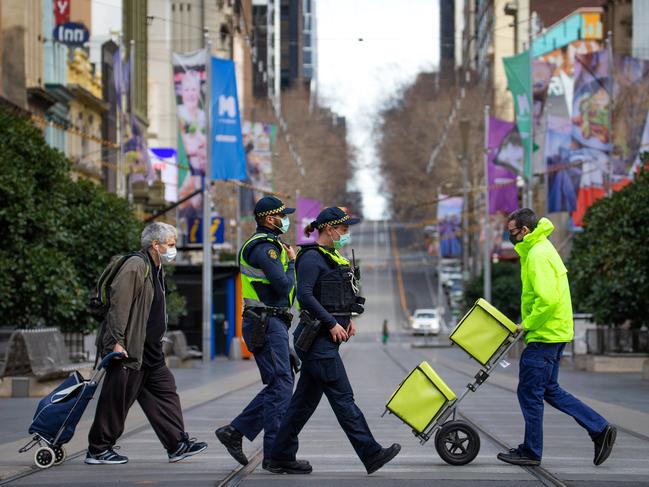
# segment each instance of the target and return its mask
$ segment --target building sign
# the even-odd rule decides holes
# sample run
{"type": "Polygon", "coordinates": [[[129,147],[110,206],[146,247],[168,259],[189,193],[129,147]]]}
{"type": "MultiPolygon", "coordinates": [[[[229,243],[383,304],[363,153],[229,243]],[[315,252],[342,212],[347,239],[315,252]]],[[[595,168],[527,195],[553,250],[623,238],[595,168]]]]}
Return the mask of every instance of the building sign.
{"type": "Polygon", "coordinates": [[[532,44],[533,57],[538,57],[546,54],[580,40],[601,41],[604,37],[603,33],[602,14],[601,9],[589,12],[579,12],[572,15],[551,27],[546,32],[534,39],[532,44]]]}
{"type": "Polygon", "coordinates": [[[54,27],[53,36],[54,41],[65,44],[69,46],[82,46],[89,40],[90,34],[86,26],[80,23],[72,22],[66,22],[54,27]]]}
{"type": "MultiPolygon", "coordinates": [[[[202,218],[195,218],[189,222],[188,227],[187,244],[201,244],[203,240],[202,223],[202,218]]],[[[212,244],[224,244],[224,217],[212,217],[212,222],[210,231],[211,237],[212,244]]]]}
{"type": "Polygon", "coordinates": [[[54,0],[54,5],[55,27],[70,21],[70,6],[71,0],[54,0]]]}

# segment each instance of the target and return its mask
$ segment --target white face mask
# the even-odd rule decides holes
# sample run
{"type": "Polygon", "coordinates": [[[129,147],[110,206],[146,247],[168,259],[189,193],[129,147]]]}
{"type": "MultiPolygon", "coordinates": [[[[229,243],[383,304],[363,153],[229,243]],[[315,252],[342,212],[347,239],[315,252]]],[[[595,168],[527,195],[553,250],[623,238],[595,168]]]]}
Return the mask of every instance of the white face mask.
{"type": "Polygon", "coordinates": [[[167,252],[163,254],[158,250],[156,249],[160,258],[162,263],[168,264],[172,263],[175,259],[177,254],[177,250],[176,247],[167,247],[167,252]]]}

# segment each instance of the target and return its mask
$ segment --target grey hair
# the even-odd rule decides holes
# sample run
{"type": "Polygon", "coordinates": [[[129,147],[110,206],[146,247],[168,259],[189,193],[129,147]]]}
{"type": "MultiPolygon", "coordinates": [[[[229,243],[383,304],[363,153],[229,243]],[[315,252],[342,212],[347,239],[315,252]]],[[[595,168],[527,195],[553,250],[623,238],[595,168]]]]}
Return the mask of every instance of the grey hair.
{"type": "Polygon", "coordinates": [[[175,227],[169,224],[161,222],[154,222],[145,227],[141,235],[141,244],[143,249],[149,249],[151,246],[154,240],[164,243],[171,237],[177,238],[177,231],[175,227]]]}

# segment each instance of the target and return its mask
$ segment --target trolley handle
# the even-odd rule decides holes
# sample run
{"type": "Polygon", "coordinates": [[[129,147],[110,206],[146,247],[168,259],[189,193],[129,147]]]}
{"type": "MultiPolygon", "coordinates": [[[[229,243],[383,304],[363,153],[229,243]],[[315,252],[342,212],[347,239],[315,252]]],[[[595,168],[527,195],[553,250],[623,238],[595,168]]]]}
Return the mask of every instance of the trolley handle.
{"type": "Polygon", "coordinates": [[[120,352],[111,352],[102,359],[99,363],[96,370],[99,371],[105,368],[110,362],[113,358],[122,358],[124,357],[124,353],[120,352]]]}

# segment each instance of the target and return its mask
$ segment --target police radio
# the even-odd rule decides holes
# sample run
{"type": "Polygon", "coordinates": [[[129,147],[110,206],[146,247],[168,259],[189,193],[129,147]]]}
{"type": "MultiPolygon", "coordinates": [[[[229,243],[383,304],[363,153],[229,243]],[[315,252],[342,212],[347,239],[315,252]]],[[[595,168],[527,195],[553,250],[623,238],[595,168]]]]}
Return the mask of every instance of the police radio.
{"type": "Polygon", "coordinates": [[[355,302],[351,306],[351,311],[353,315],[361,315],[364,311],[364,306],[366,299],[358,294],[360,291],[360,267],[356,265],[355,256],[354,250],[352,248],[352,265],[350,275],[351,283],[355,296],[355,302]]]}

